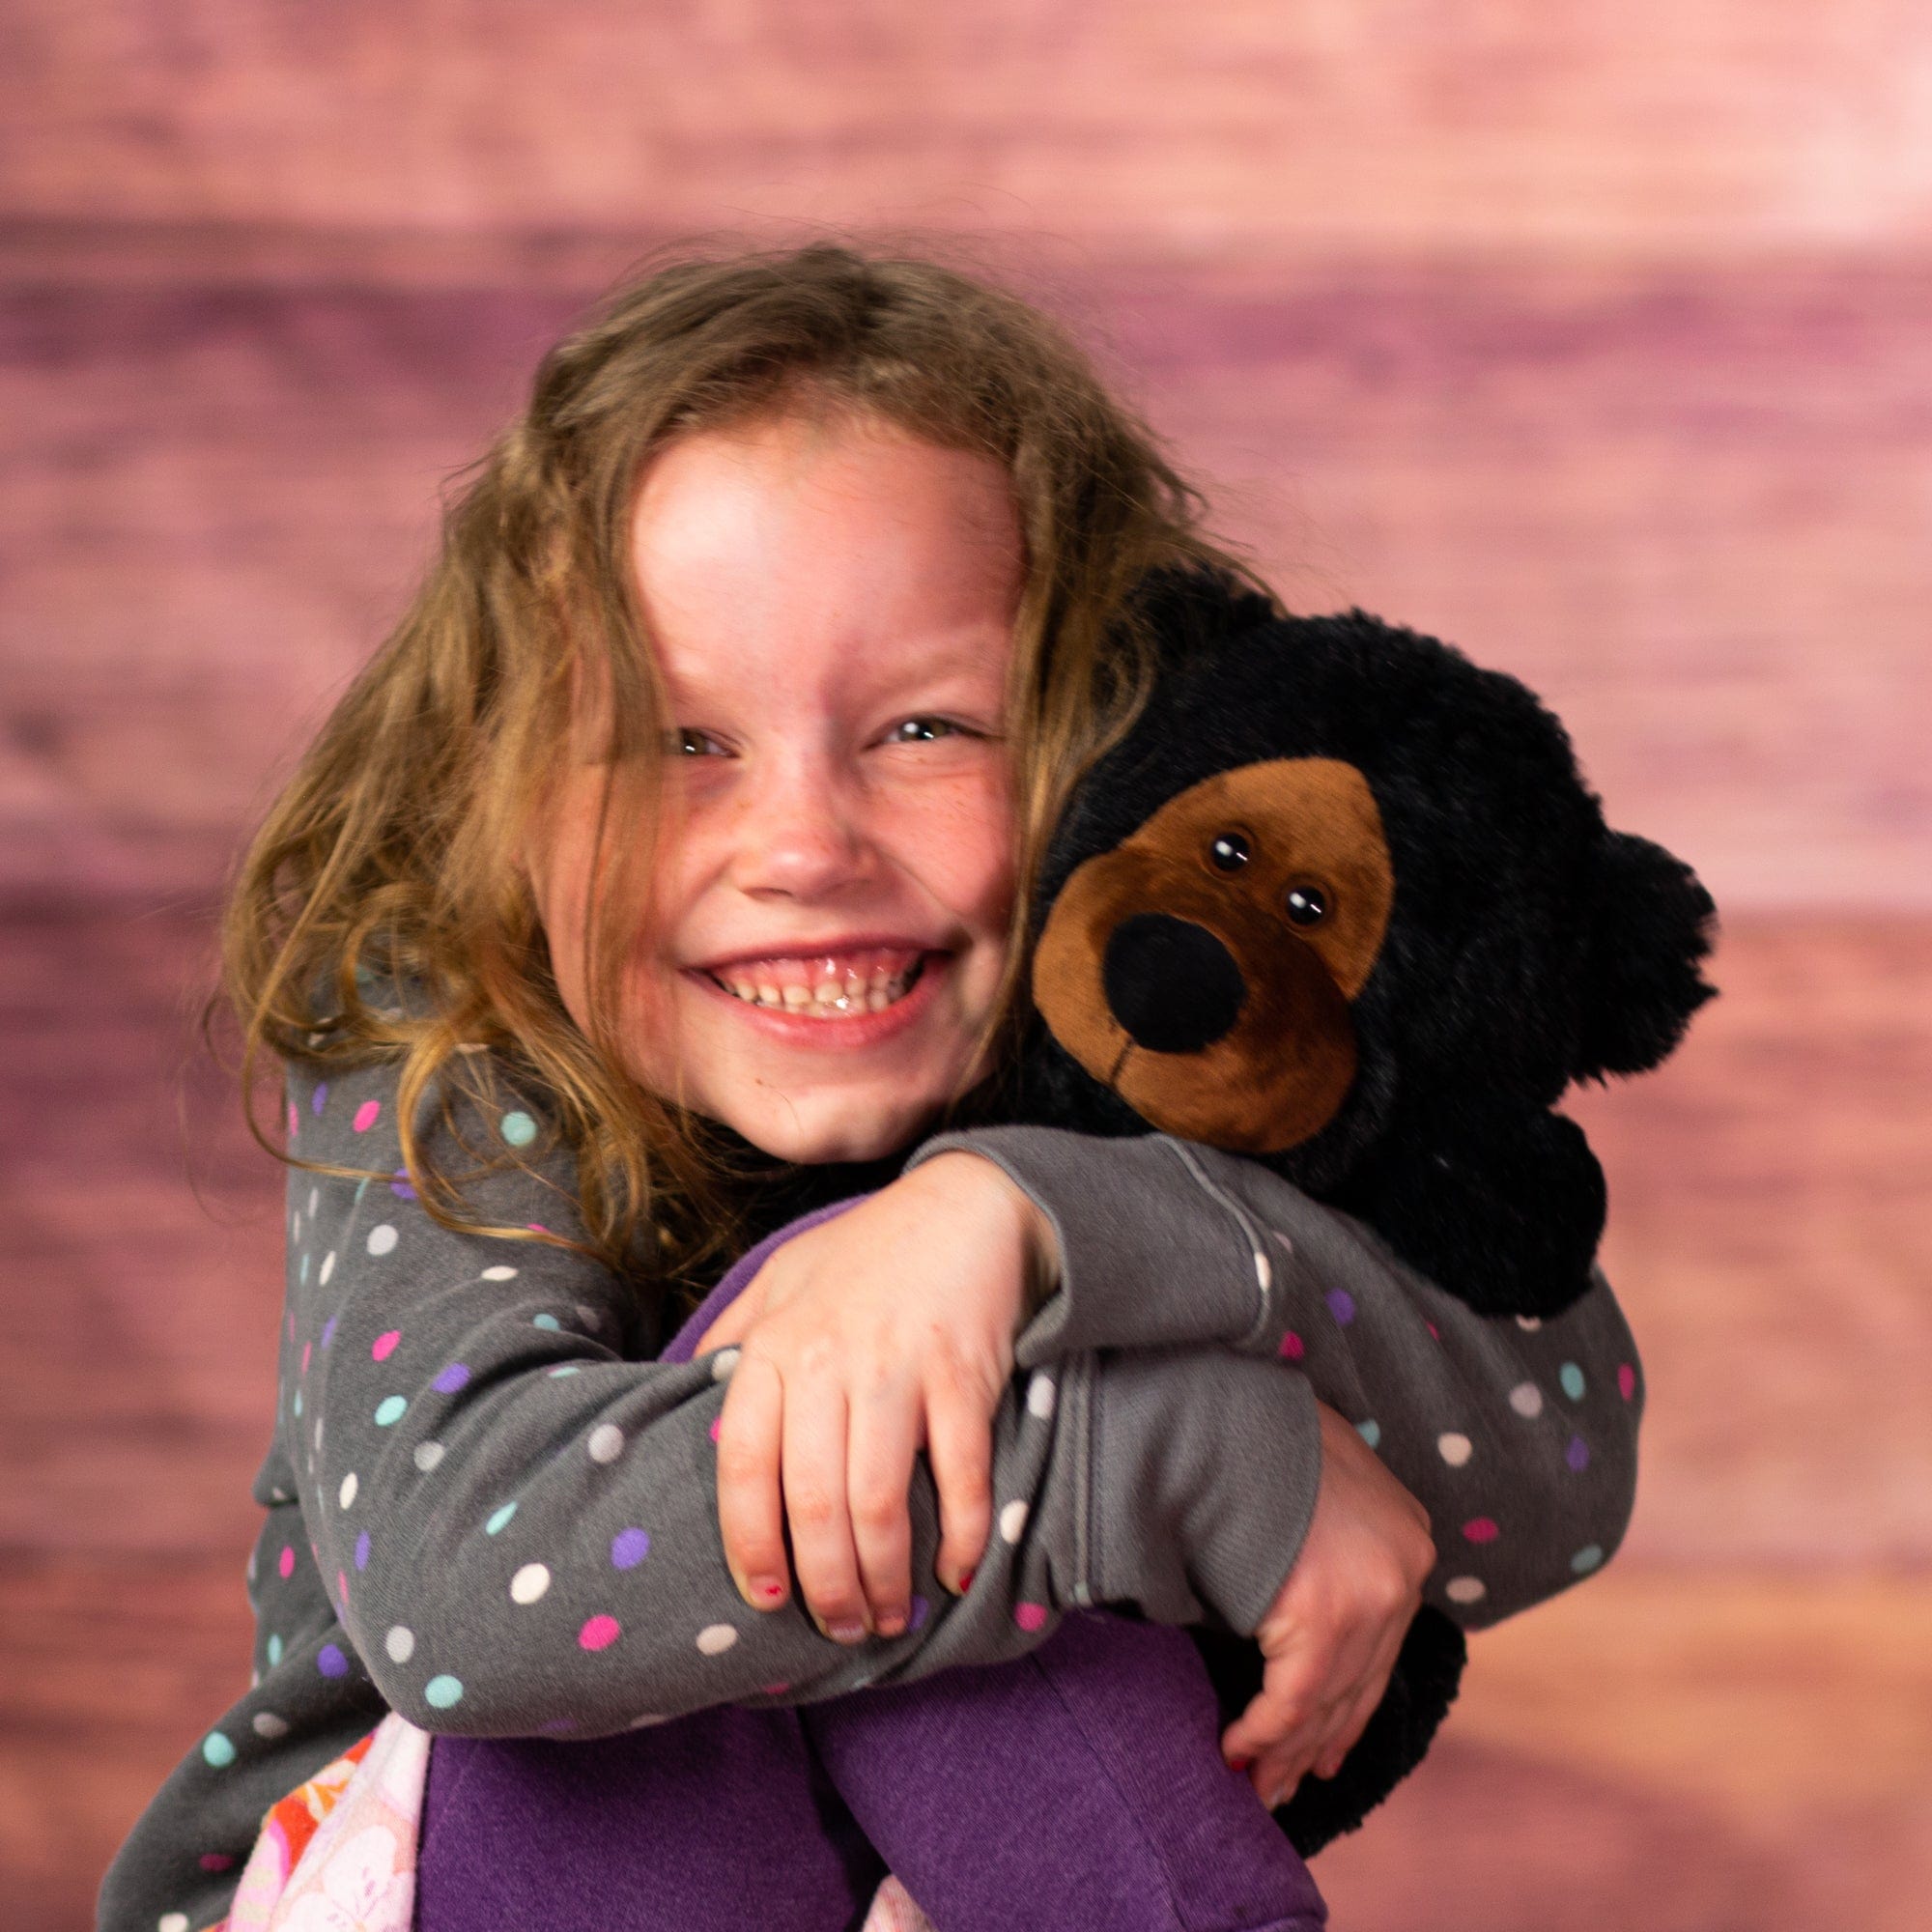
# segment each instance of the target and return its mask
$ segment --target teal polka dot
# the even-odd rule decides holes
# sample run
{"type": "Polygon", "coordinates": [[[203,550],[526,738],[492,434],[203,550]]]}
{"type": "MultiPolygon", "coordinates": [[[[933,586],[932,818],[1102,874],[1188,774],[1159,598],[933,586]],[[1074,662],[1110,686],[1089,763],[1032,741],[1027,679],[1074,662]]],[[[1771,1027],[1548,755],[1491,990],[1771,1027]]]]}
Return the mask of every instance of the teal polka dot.
{"type": "Polygon", "coordinates": [[[1559,1370],[1559,1380],[1565,1394],[1573,1401],[1581,1400],[1585,1390],[1585,1378],[1579,1366],[1573,1362],[1565,1362],[1559,1370]]]}
{"type": "Polygon", "coordinates": [[[558,1331],[560,1324],[557,1318],[546,1312],[533,1318],[532,1325],[548,1331],[558,1331]]]}
{"type": "Polygon", "coordinates": [[[425,1701],[436,1709],[447,1709],[459,1702],[464,1693],[464,1687],[459,1679],[450,1674],[440,1674],[429,1680],[424,1689],[425,1701]]]}
{"type": "Polygon", "coordinates": [[[517,1109],[502,1116],[498,1129],[506,1142],[515,1147],[526,1147],[537,1137],[537,1122],[526,1112],[517,1109]]]}
{"type": "Polygon", "coordinates": [[[1356,1425],[1358,1432],[1367,1445],[1373,1449],[1378,1448],[1380,1434],[1378,1423],[1372,1419],[1356,1425]]]}
{"type": "Polygon", "coordinates": [[[571,1364],[553,1369],[547,1373],[551,1378],[557,1378],[575,1375],[581,1372],[578,1365],[571,1364]]]}
{"type": "Polygon", "coordinates": [[[309,1256],[305,1251],[299,1258],[298,1279],[301,1285],[306,1285],[309,1267],[309,1256]]]}
{"type": "Polygon", "coordinates": [[[369,1179],[365,1178],[358,1182],[354,1199],[355,1204],[359,1204],[369,1184],[369,1179]]]}
{"type": "Polygon", "coordinates": [[[1600,1547],[1593,1544],[1580,1548],[1572,1556],[1570,1566],[1575,1573],[1580,1575],[1586,1574],[1598,1567],[1604,1559],[1604,1552],[1600,1547]]]}
{"type": "Polygon", "coordinates": [[[226,1735],[217,1730],[210,1733],[205,1739],[202,1747],[202,1754],[209,1765],[218,1770],[234,1763],[237,1753],[235,1746],[226,1735]]]}
{"type": "Polygon", "coordinates": [[[266,1648],[267,1659],[271,1667],[279,1664],[283,1655],[283,1642],[278,1634],[272,1634],[269,1636],[266,1648]]]}
{"type": "Polygon", "coordinates": [[[485,1526],[486,1534],[494,1536],[500,1532],[516,1515],[518,1504],[513,1500],[502,1505],[493,1513],[487,1520],[485,1526]]]}
{"type": "Polygon", "coordinates": [[[303,1399],[302,1392],[298,1387],[293,1398],[293,1412],[296,1417],[301,1417],[303,1410],[303,1399]]]}
{"type": "Polygon", "coordinates": [[[383,1400],[374,1412],[374,1419],[377,1424],[384,1427],[391,1426],[403,1416],[408,1406],[407,1399],[400,1395],[392,1395],[383,1400]]]}

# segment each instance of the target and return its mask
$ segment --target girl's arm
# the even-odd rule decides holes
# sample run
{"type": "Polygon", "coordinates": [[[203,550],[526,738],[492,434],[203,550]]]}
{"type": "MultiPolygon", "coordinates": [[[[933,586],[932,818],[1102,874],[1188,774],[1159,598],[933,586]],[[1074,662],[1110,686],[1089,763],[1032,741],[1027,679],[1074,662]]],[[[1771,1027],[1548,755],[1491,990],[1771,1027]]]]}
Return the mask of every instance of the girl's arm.
{"type": "MultiPolygon", "coordinates": [[[[635,1358],[652,1347],[624,1288],[608,1270],[554,1245],[454,1233],[432,1221],[402,1181],[361,1181],[293,1171],[291,1278],[277,1428],[330,1604],[384,1701],[424,1729],[478,1735],[597,1735],[717,1703],[822,1699],[867,1683],[1012,1657],[1040,1640],[1069,1605],[1131,1602],[1161,1622],[1213,1620],[1253,1632],[1293,1562],[1314,1507],[1321,1466],[1314,1400],[1303,1380],[1225,1350],[1073,1353],[1009,1386],[992,1424],[1000,1528],[965,1598],[936,1588],[937,1508],[923,1463],[912,1492],[917,1624],[903,1635],[848,1648],[824,1638],[797,1604],[761,1613],[737,1596],[723,1559],[711,1433],[725,1395],[721,1357],[681,1364],[635,1358]]],[[[289,1081],[297,1155],[395,1175],[401,1165],[392,1065],[289,1081]]],[[[471,1182],[467,1195],[477,1219],[575,1233],[574,1174],[561,1154],[471,1182]]],[[[526,1102],[452,1101],[469,1154],[449,1143],[434,1091],[423,1100],[416,1130],[457,1173],[501,1143],[526,1145],[538,1116],[526,1102]]]]}
{"type": "Polygon", "coordinates": [[[940,1135],[921,1146],[909,1168],[957,1150],[994,1160],[1050,1219],[1060,1253],[1060,1287],[1017,1340],[1015,1357],[1022,1369],[1080,1350],[1220,1342],[1250,1356],[1290,1362],[1307,1377],[1318,1399],[1345,1413],[1429,1513],[1439,1558],[1425,1595],[1466,1628],[1482,1628],[1553,1594],[1597,1570],[1621,1542],[1634,1506],[1642,1389],[1639,1360],[1620,1310],[1600,1270],[1590,1292],[1561,1315],[1544,1321],[1481,1317],[1406,1265],[1361,1221],[1319,1203],[1255,1162],[1162,1135],[1106,1140],[1049,1128],[1011,1126],[940,1135]]]}

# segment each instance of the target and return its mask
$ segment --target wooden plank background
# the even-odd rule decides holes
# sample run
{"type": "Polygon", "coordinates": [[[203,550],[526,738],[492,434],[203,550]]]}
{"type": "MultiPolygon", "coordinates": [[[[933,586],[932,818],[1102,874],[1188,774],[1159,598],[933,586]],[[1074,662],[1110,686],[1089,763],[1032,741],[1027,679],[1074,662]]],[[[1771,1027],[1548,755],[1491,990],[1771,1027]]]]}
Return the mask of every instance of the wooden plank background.
{"type": "Polygon", "coordinates": [[[225,867],[299,746],[401,605],[434,530],[438,488],[515,408],[541,348],[627,261],[680,234],[893,233],[964,252],[1064,314],[1216,497],[1222,522],[1302,609],[1354,602],[1443,635],[1531,680],[1564,715],[1613,818],[1695,863],[1724,908],[1719,1000],[1664,1074],[1578,1103],[1613,1186],[1606,1263],[1643,1348],[1652,1392],[1636,1526],[1603,1578],[1482,1638],[1451,1734],[1376,1824],[1319,1861],[1340,1932],[1917,1928],[1932,1880],[1932,1238],[1923,1210],[1932,1070],[1932,781],[1925,753],[1932,521],[1932,19],[1900,0],[998,0],[955,13],[887,2],[351,0],[318,11],[216,0],[4,1],[0,20],[0,1897],[6,1923],[81,1928],[104,1860],[173,1759],[245,1681],[246,1485],[266,1442],[280,1261],[279,1181],[187,1034],[225,867]]]}

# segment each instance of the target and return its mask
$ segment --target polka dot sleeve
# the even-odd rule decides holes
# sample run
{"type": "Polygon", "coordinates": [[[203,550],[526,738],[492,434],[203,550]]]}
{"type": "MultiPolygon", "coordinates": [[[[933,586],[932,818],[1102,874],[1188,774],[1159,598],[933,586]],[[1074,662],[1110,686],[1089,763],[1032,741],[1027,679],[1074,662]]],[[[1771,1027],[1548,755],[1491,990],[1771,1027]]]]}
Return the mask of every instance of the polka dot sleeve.
{"type": "MultiPolygon", "coordinates": [[[[1482,1317],[1404,1264],[1370,1229],[1250,1161],[1158,1135],[1103,1141],[1056,1129],[1004,1126],[941,1135],[922,1146],[912,1164],[956,1147],[998,1162],[1048,1213],[1062,1238],[1064,1285],[1018,1341],[1022,1366],[1087,1348],[1144,1349],[1213,1341],[1296,1369],[1320,1399],[1348,1417],[1429,1512],[1440,1558],[1428,1596],[1467,1629],[1492,1624],[1593,1574],[1618,1547],[1634,1508],[1642,1391],[1637,1351],[1602,1271],[1578,1302],[1548,1321],[1482,1317]]],[[[1102,1471],[1099,1510],[1106,1510],[1117,1471],[1102,1471]]]]}

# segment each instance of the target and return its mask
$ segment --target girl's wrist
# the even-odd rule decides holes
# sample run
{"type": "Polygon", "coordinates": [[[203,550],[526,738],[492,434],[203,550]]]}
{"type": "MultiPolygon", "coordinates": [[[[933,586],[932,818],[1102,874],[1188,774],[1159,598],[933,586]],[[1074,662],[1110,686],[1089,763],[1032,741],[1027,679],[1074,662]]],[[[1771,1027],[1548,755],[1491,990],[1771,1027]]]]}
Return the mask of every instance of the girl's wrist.
{"type": "Polygon", "coordinates": [[[1021,1296],[1018,1328],[1025,1328],[1060,1287],[1061,1262],[1058,1238],[1051,1219],[1033,1198],[995,1160],[964,1149],[952,1149],[931,1157],[906,1177],[930,1176],[941,1188],[960,1183],[987,1202],[998,1218],[1014,1235],[1021,1258],[1021,1296]]]}

